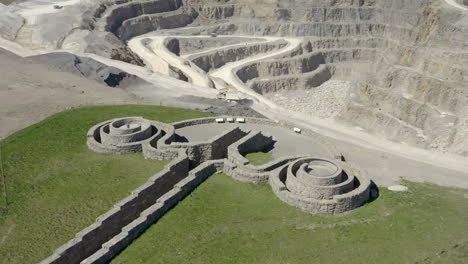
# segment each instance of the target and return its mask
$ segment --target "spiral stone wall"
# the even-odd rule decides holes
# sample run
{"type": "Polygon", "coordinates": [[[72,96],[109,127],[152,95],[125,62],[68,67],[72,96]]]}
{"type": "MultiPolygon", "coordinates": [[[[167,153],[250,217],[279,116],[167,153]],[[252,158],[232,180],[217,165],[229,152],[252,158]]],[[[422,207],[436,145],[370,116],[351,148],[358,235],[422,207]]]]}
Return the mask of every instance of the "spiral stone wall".
{"type": "MultiPolygon", "coordinates": [[[[107,263],[135,239],[205,180],[214,173],[223,172],[240,181],[254,183],[270,183],[272,189],[280,199],[307,212],[330,214],[342,213],[360,206],[369,199],[370,180],[350,166],[337,160],[328,160],[298,156],[281,158],[261,166],[254,166],[243,156],[249,153],[263,150],[274,145],[275,139],[261,131],[245,131],[240,124],[227,130],[207,141],[182,143],[176,141],[176,129],[193,126],[210,124],[216,127],[216,118],[202,118],[167,124],[138,117],[127,117],[114,119],[97,124],[87,132],[87,146],[95,152],[119,155],[138,152],[143,152],[144,158],[172,160],[164,170],[151,177],[146,183],[136,189],[127,197],[118,203],[110,210],[97,218],[95,223],[76,234],[75,238],[60,247],[48,258],[40,263],[44,264],[107,263]],[[317,160],[331,165],[326,167],[315,164],[317,160]]],[[[266,131],[270,127],[280,127],[292,130],[293,124],[275,122],[267,119],[243,117],[245,123],[264,126],[266,131]]],[[[329,148],[331,153],[337,151],[324,138],[305,128],[302,132],[309,140],[318,140],[329,148]]]]}
{"type": "Polygon", "coordinates": [[[128,118],[116,119],[100,123],[90,129],[87,136],[88,137],[87,144],[89,148],[98,153],[113,154],[126,154],[140,152],[143,150],[143,145],[149,141],[156,141],[162,137],[163,131],[157,128],[160,127],[159,122],[151,122],[140,117],[126,117],[128,118]]]}
{"type": "Polygon", "coordinates": [[[359,171],[345,163],[337,160],[330,160],[312,157],[308,158],[299,159],[288,164],[279,169],[268,179],[273,191],[280,199],[289,204],[308,212],[315,213],[338,214],[357,208],[368,201],[370,196],[371,182],[365,173],[359,171]]]}

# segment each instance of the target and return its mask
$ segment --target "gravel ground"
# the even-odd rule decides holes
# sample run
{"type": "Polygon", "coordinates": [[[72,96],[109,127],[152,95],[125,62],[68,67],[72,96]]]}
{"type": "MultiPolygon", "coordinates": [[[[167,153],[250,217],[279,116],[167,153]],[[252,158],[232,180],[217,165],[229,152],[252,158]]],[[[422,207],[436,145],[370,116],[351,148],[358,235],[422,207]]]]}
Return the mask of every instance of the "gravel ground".
{"type": "Polygon", "coordinates": [[[320,118],[331,118],[337,116],[345,106],[345,99],[351,84],[350,82],[346,81],[331,80],[321,85],[321,86],[305,90],[285,91],[264,95],[269,99],[282,107],[293,111],[305,113],[320,118]]]}
{"type": "Polygon", "coordinates": [[[138,104],[143,100],[131,94],[122,89],[112,88],[84,78],[75,74],[63,71],[52,66],[38,63],[26,58],[22,58],[0,48],[0,139],[5,137],[18,130],[42,120],[55,113],[63,111],[70,108],[85,105],[138,104]]]}
{"type": "Polygon", "coordinates": [[[0,0],[0,3],[6,5],[8,5],[15,1],[16,0],[0,0]]]}

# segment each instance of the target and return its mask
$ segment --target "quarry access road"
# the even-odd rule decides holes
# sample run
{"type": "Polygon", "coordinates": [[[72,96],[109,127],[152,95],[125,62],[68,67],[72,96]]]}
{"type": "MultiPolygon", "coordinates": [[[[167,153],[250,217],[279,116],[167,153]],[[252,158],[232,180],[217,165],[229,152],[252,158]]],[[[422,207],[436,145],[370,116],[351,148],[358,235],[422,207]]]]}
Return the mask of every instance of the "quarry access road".
{"type": "Polygon", "coordinates": [[[297,38],[277,37],[268,37],[267,40],[275,41],[276,40],[283,40],[287,42],[286,46],[280,49],[270,52],[256,56],[249,57],[245,59],[225,64],[224,66],[210,72],[210,75],[221,79],[233,86],[234,88],[261,103],[267,105],[272,108],[278,108],[278,106],[272,102],[249,88],[241,81],[237,75],[237,71],[242,67],[255,62],[267,59],[276,57],[283,54],[290,52],[296,48],[302,43],[301,39],[297,38]]]}
{"type": "Polygon", "coordinates": [[[445,2],[451,6],[463,11],[468,11],[468,7],[463,5],[459,3],[454,0],[445,0],[445,2]]]}
{"type": "MultiPolygon", "coordinates": [[[[57,52],[68,52],[77,56],[93,59],[106,65],[109,66],[115,67],[130,74],[137,76],[151,84],[155,86],[151,88],[147,87],[142,91],[139,92],[138,96],[144,97],[147,92],[146,96],[157,97],[165,97],[163,98],[183,96],[187,95],[204,97],[209,98],[215,98],[217,93],[214,89],[209,89],[172,78],[158,72],[154,72],[147,68],[112,59],[107,58],[91,53],[83,53],[72,50],[56,49],[58,50],[40,49],[30,50],[18,44],[18,43],[7,40],[0,37],[0,47],[13,53],[21,57],[26,57],[47,54],[57,52]],[[177,90],[173,88],[177,86],[177,90]]],[[[135,87],[136,90],[143,87],[135,87]]]]}
{"type": "MultiPolygon", "coordinates": [[[[253,108],[268,117],[278,120],[287,120],[296,123],[298,127],[309,127],[322,134],[343,142],[347,144],[352,144],[354,148],[346,146],[346,149],[352,149],[350,157],[362,155],[361,149],[372,150],[367,162],[374,162],[373,153],[388,153],[414,161],[419,161],[427,164],[462,172],[468,172],[468,165],[465,158],[446,154],[435,153],[384,140],[375,136],[365,133],[330,120],[321,120],[299,113],[294,113],[278,107],[244,85],[236,88],[254,100],[253,108]]],[[[215,98],[217,90],[188,83],[156,73],[147,68],[136,66],[90,54],[85,54],[67,50],[39,50],[32,52],[14,43],[3,43],[3,46],[24,56],[62,51],[67,51],[79,56],[89,57],[108,65],[114,66],[142,78],[154,86],[145,88],[135,87],[131,92],[153,100],[163,100],[168,97],[188,94],[201,97],[215,98]]],[[[237,67],[261,59],[267,59],[293,48],[294,44],[292,39],[287,46],[279,50],[237,62],[231,63],[211,73],[214,77],[219,76],[228,81],[234,86],[238,80],[233,72],[237,67]]],[[[442,184],[455,186],[466,187],[468,180],[460,176],[455,176],[450,172],[444,177],[436,177],[427,169],[426,179],[432,182],[438,183],[443,180],[442,184]]],[[[70,1],[44,1],[44,8],[38,8],[34,11],[30,10],[22,12],[27,19],[38,16],[56,12],[52,4],[67,6],[78,1],[70,1]]],[[[29,1],[24,3],[24,7],[30,9],[32,2],[42,6],[41,1],[29,1]]],[[[446,0],[447,3],[454,7],[464,9],[466,8],[453,1],[446,0]]],[[[41,25],[33,25],[36,29],[40,29],[41,25]]],[[[394,164],[388,168],[395,168],[399,164],[394,164]]],[[[179,106],[184,108],[184,102],[179,106]]],[[[18,7],[19,3],[14,5],[18,7]]]]}
{"type": "MultiPolygon", "coordinates": [[[[272,107],[268,104],[262,103],[267,100],[245,87],[238,86],[240,90],[255,95],[253,109],[269,118],[276,120],[284,120],[296,123],[298,127],[309,128],[321,134],[341,142],[337,144],[349,158],[356,158],[360,164],[368,163],[368,166],[363,166],[372,174],[381,174],[379,183],[387,185],[395,183],[397,179],[395,168],[403,168],[400,175],[412,180],[427,181],[442,185],[468,188],[468,180],[466,176],[468,165],[465,157],[436,153],[388,141],[344,125],[331,120],[325,120],[286,110],[276,106],[272,107]],[[394,156],[391,162],[378,157],[378,153],[387,153],[394,156]],[[393,169],[384,173],[382,171],[385,166],[393,169]],[[405,171],[410,171],[411,175],[406,175],[405,171]],[[449,174],[444,169],[452,170],[449,174]],[[454,171],[463,173],[452,173],[454,171]]],[[[92,54],[74,54],[81,56],[87,56],[107,65],[116,67],[142,78],[155,85],[147,88],[136,87],[130,92],[151,100],[159,100],[160,104],[168,104],[167,96],[175,96],[179,94],[190,94],[203,97],[214,97],[218,90],[200,87],[154,72],[147,68],[133,65],[119,61],[105,58],[92,54]]],[[[7,40],[1,40],[0,45],[25,56],[57,52],[48,50],[38,51],[31,51],[7,40]]],[[[219,72],[224,72],[225,76],[232,81],[239,81],[232,69],[237,66],[244,65],[247,61],[226,64],[219,72]]],[[[279,55],[283,50],[260,56],[265,59],[270,56],[279,55]]],[[[188,103],[180,101],[179,107],[187,107],[188,103]]],[[[249,63],[260,58],[248,58],[249,63]]],[[[291,45],[286,48],[291,49],[295,45],[291,45]]]]}
{"type": "Polygon", "coordinates": [[[242,38],[240,39],[252,38],[256,40],[249,42],[242,42],[230,45],[212,48],[198,53],[187,54],[183,56],[178,56],[166,48],[165,41],[172,38],[212,38],[208,35],[188,36],[165,36],[157,35],[153,32],[133,38],[128,43],[129,48],[143,59],[154,71],[168,74],[168,67],[173,66],[181,70],[190,80],[195,85],[205,87],[212,87],[210,76],[220,78],[234,86],[238,90],[266,103],[272,107],[276,106],[273,103],[263,97],[258,97],[256,93],[245,87],[234,72],[234,70],[244,65],[269,58],[289,52],[300,45],[301,39],[277,37],[255,37],[240,35],[220,35],[215,38],[242,38]],[[227,63],[223,66],[208,73],[205,72],[186,58],[198,54],[229,48],[241,47],[247,45],[264,44],[270,42],[274,42],[279,40],[285,40],[288,44],[284,47],[272,52],[267,52],[260,55],[254,56],[234,62],[227,63]]]}
{"type": "MultiPolygon", "coordinates": [[[[439,170],[436,168],[424,168],[420,165],[414,163],[414,175],[405,175],[406,178],[422,181],[427,180],[439,184],[449,186],[462,186],[468,189],[468,179],[466,174],[468,171],[468,164],[465,157],[448,154],[437,153],[426,150],[413,147],[397,142],[392,142],[381,138],[358,130],[358,129],[339,123],[334,120],[317,118],[301,113],[291,111],[278,106],[266,98],[247,87],[238,77],[236,73],[238,69],[251,63],[262,60],[273,58],[291,51],[299,46],[302,40],[295,38],[276,38],[272,37],[268,40],[275,40],[282,39],[289,43],[281,49],[233,62],[228,63],[223,66],[208,73],[211,77],[218,77],[254,101],[252,108],[265,116],[275,120],[295,122],[299,127],[311,129],[323,135],[327,136],[344,144],[349,143],[353,146],[342,148],[344,152],[348,152],[351,156],[359,151],[357,148],[363,148],[381,153],[385,153],[399,157],[419,162],[440,168],[445,168],[462,173],[451,173],[443,176],[439,173],[430,173],[439,170]],[[420,171],[423,171],[427,176],[422,177],[420,171]]],[[[398,162],[406,162],[393,157],[394,166],[398,166],[398,162]]],[[[395,183],[395,177],[392,179],[380,179],[384,182],[395,183]]],[[[360,162],[374,162],[370,154],[369,160],[361,159],[360,162]]],[[[164,52],[170,52],[166,48],[164,52]]],[[[408,165],[410,168],[413,164],[408,165]]],[[[379,173],[376,169],[375,173],[379,173]]]]}
{"type": "Polygon", "coordinates": [[[202,87],[211,87],[211,82],[207,75],[199,69],[187,63],[188,61],[181,58],[168,50],[165,44],[165,40],[169,37],[163,36],[143,35],[131,39],[128,43],[129,48],[143,59],[147,65],[149,65],[154,72],[169,74],[169,66],[175,67],[183,72],[189,79],[192,84],[202,87]]]}

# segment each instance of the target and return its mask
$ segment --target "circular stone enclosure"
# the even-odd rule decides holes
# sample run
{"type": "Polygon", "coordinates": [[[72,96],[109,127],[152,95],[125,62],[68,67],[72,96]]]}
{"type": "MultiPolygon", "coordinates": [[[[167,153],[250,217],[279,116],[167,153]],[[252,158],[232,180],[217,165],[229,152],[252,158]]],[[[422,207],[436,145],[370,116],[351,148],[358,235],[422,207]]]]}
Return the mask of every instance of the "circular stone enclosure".
{"type": "Polygon", "coordinates": [[[311,175],[315,177],[327,177],[331,176],[336,173],[339,169],[337,165],[330,161],[317,159],[318,160],[313,160],[307,164],[307,166],[306,171],[311,175]]]}

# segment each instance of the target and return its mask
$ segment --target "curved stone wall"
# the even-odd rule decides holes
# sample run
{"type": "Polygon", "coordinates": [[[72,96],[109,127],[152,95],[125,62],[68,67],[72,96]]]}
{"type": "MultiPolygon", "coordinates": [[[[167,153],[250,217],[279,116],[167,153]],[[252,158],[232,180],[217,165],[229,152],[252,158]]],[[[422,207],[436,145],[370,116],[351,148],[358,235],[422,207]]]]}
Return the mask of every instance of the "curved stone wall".
{"type": "Polygon", "coordinates": [[[115,119],[98,124],[90,129],[87,136],[88,138],[87,143],[89,148],[96,152],[110,154],[126,154],[140,152],[143,150],[143,144],[149,141],[158,140],[162,135],[163,131],[158,128],[159,124],[158,122],[151,122],[140,117],[127,117],[129,118],[115,119]]]}
{"type": "Polygon", "coordinates": [[[289,204],[311,213],[319,213],[336,214],[345,212],[351,210],[360,206],[368,201],[370,196],[371,182],[369,178],[363,173],[342,162],[335,160],[329,160],[322,158],[303,158],[290,163],[277,170],[275,174],[270,177],[269,181],[273,191],[280,199],[289,204]]]}
{"type": "Polygon", "coordinates": [[[354,189],[355,180],[354,175],[349,175],[335,162],[322,158],[305,158],[296,161],[292,164],[288,166],[285,182],[286,188],[296,195],[316,199],[332,199],[333,196],[349,192],[354,189]]]}
{"type": "Polygon", "coordinates": [[[239,181],[253,183],[267,183],[270,171],[275,168],[278,161],[270,162],[269,164],[259,167],[251,165],[249,161],[244,156],[249,153],[262,151],[269,147],[271,147],[274,143],[273,137],[264,135],[260,132],[251,131],[248,135],[228,147],[228,160],[224,172],[239,181]]]}
{"type": "MultiPolygon", "coordinates": [[[[176,129],[193,126],[211,124],[216,127],[218,117],[202,118],[167,124],[138,117],[127,117],[114,119],[97,124],[88,131],[87,144],[93,151],[110,154],[125,154],[143,151],[145,158],[172,160],[165,169],[152,177],[144,184],[136,189],[127,197],[118,203],[110,210],[97,218],[95,223],[76,234],[75,238],[56,250],[53,255],[41,262],[43,264],[107,263],[156,221],[212,174],[223,171],[237,180],[253,183],[264,183],[269,182],[273,190],[280,199],[311,213],[341,213],[355,208],[366,202],[369,197],[370,181],[361,174],[357,174],[349,166],[336,160],[327,162],[333,166],[322,169],[310,159],[301,156],[281,158],[261,166],[253,166],[242,156],[248,153],[262,150],[274,144],[274,138],[259,131],[244,131],[239,124],[206,141],[185,143],[176,141],[176,129]],[[320,175],[314,175],[310,169],[318,171],[320,175]],[[321,175],[331,171],[332,176],[321,175]],[[311,177],[318,178],[311,181],[311,177]]],[[[290,130],[294,128],[293,124],[277,122],[265,119],[245,117],[230,117],[234,120],[242,118],[244,123],[264,126],[266,131],[271,126],[284,128],[290,130]]],[[[321,136],[304,128],[303,134],[325,145],[330,153],[338,153],[332,144],[321,136]]]]}

